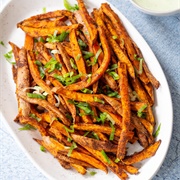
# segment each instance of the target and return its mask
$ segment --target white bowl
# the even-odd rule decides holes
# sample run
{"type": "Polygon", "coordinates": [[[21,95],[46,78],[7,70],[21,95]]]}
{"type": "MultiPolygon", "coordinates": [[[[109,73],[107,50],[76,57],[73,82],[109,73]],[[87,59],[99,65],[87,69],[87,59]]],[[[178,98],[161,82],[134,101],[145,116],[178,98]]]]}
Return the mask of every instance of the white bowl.
{"type": "Polygon", "coordinates": [[[130,0],[131,3],[137,8],[141,11],[147,14],[158,16],[165,16],[172,15],[178,13],[180,13],[180,0],[130,0]]]}

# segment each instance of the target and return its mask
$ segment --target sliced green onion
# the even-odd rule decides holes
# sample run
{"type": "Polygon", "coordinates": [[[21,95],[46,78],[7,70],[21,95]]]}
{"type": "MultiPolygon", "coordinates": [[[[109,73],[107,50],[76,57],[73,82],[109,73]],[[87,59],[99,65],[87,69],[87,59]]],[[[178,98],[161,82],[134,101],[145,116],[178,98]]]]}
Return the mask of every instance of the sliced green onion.
{"type": "Polygon", "coordinates": [[[116,158],[114,162],[116,163],[120,162],[120,159],[118,158],[116,158]]]}
{"type": "Polygon", "coordinates": [[[104,113],[100,113],[100,117],[98,118],[99,117],[96,118],[97,122],[102,122],[103,125],[104,123],[107,118],[107,113],[103,112],[104,113]]]}
{"type": "Polygon", "coordinates": [[[109,139],[109,140],[113,141],[114,140],[115,128],[113,124],[111,123],[110,122],[111,129],[112,127],[111,133],[109,139]]]}
{"type": "Polygon", "coordinates": [[[27,96],[30,98],[34,98],[41,99],[45,100],[46,98],[47,97],[41,94],[29,93],[27,93],[27,96]]]}
{"type": "Polygon", "coordinates": [[[83,41],[80,39],[78,39],[78,43],[81,48],[86,48],[87,46],[87,44],[83,41]]]}
{"type": "Polygon", "coordinates": [[[36,119],[39,123],[41,121],[42,119],[37,117],[35,114],[31,113],[30,112],[29,117],[36,119]]]}
{"type": "Polygon", "coordinates": [[[46,152],[46,151],[45,147],[41,145],[40,148],[40,149],[42,152],[46,152]]]}
{"type": "Polygon", "coordinates": [[[90,83],[92,78],[92,74],[88,74],[87,77],[88,77],[87,82],[90,83]]]}
{"type": "Polygon", "coordinates": [[[68,119],[72,121],[73,120],[72,116],[68,113],[67,112],[66,116],[68,119]]]}
{"type": "Polygon", "coordinates": [[[89,131],[87,131],[83,136],[87,137],[86,136],[91,132],[89,131]]]}
{"type": "Polygon", "coordinates": [[[17,63],[16,62],[12,62],[11,60],[13,56],[13,54],[12,50],[10,51],[5,54],[4,55],[4,56],[9,63],[13,65],[17,63]]]}
{"type": "Polygon", "coordinates": [[[45,77],[45,71],[44,71],[42,63],[40,61],[36,60],[35,63],[37,66],[38,64],[38,70],[39,68],[40,75],[42,79],[45,77]]]}
{"type": "Polygon", "coordinates": [[[143,63],[143,58],[141,58],[139,64],[139,69],[138,74],[140,74],[141,75],[143,71],[143,65],[142,67],[143,63]]]}
{"type": "Polygon", "coordinates": [[[118,38],[118,37],[114,35],[114,36],[111,37],[114,39],[114,40],[118,38]]]}
{"type": "Polygon", "coordinates": [[[93,132],[92,135],[93,135],[95,139],[99,140],[99,135],[98,137],[97,133],[93,132]]]}
{"type": "Polygon", "coordinates": [[[42,9],[42,13],[46,13],[46,7],[43,7],[42,9]]]}
{"type": "Polygon", "coordinates": [[[114,91],[109,91],[107,95],[107,96],[112,97],[120,98],[120,97],[119,93],[115,91],[113,92],[114,91]]]}
{"type": "Polygon", "coordinates": [[[85,88],[80,91],[87,94],[93,94],[93,91],[87,88],[85,88]]]}
{"type": "Polygon", "coordinates": [[[113,71],[108,72],[109,75],[113,77],[114,80],[118,80],[119,79],[119,75],[115,72],[113,71]]]}
{"type": "Polygon", "coordinates": [[[153,135],[155,138],[159,135],[161,126],[161,123],[160,123],[157,129],[153,135]]]}
{"type": "Polygon", "coordinates": [[[84,111],[86,115],[92,115],[93,113],[93,112],[91,108],[88,103],[84,102],[78,102],[80,103],[76,104],[76,106],[84,111]]]}
{"type": "Polygon", "coordinates": [[[0,44],[5,47],[5,45],[3,41],[0,41],[0,44]]]}
{"type": "Polygon", "coordinates": [[[106,103],[103,101],[103,100],[96,97],[94,97],[94,101],[97,102],[104,104],[106,103]]]}
{"type": "Polygon", "coordinates": [[[63,31],[58,37],[59,42],[63,42],[67,37],[69,35],[69,31],[63,31]]]}
{"type": "Polygon", "coordinates": [[[44,67],[47,69],[48,69],[48,73],[50,73],[54,71],[55,69],[59,69],[57,70],[61,69],[62,65],[54,58],[51,58],[49,62],[46,63],[44,67]]]}
{"type": "Polygon", "coordinates": [[[71,57],[70,59],[70,63],[72,68],[76,70],[78,69],[73,59],[71,57]]]}
{"type": "Polygon", "coordinates": [[[57,36],[58,31],[55,31],[53,35],[48,35],[48,38],[47,36],[46,41],[52,43],[59,42],[63,42],[65,40],[69,33],[69,31],[64,31],[59,35],[57,36]]]}
{"type": "Polygon", "coordinates": [[[81,52],[85,55],[83,57],[85,60],[90,58],[90,57],[94,56],[94,53],[87,51],[83,51],[81,52]]]}
{"type": "Polygon", "coordinates": [[[20,127],[19,130],[35,130],[35,129],[32,125],[28,124],[24,125],[21,129],[20,127]]]}
{"type": "Polygon", "coordinates": [[[103,156],[105,161],[109,164],[111,163],[111,162],[104,150],[102,150],[101,153],[103,156]]]}
{"type": "Polygon", "coordinates": [[[143,105],[137,112],[137,116],[139,117],[142,117],[143,113],[143,111],[147,108],[147,104],[143,105]]]}
{"type": "Polygon", "coordinates": [[[118,68],[118,65],[117,64],[113,64],[110,68],[105,71],[108,72],[109,72],[114,70],[118,68]]]}
{"type": "Polygon", "coordinates": [[[69,0],[63,0],[64,4],[64,6],[67,10],[71,11],[75,11],[80,9],[79,8],[77,4],[76,3],[73,7],[68,1],[69,0]]]}
{"type": "Polygon", "coordinates": [[[70,157],[74,149],[78,147],[77,146],[75,142],[72,142],[72,144],[67,155],[69,157],[70,157]]]}
{"type": "Polygon", "coordinates": [[[62,127],[66,130],[66,132],[74,133],[74,126],[72,126],[74,125],[70,126],[70,129],[65,126],[62,127]]]}
{"type": "Polygon", "coordinates": [[[89,171],[89,173],[92,177],[93,176],[98,172],[93,171],[89,171]]]}
{"type": "Polygon", "coordinates": [[[78,54],[75,59],[78,60],[81,58],[81,54],[78,54]]]}
{"type": "Polygon", "coordinates": [[[94,56],[94,61],[93,65],[94,65],[98,62],[98,58],[102,51],[101,47],[96,53],[95,58],[94,56]]]}

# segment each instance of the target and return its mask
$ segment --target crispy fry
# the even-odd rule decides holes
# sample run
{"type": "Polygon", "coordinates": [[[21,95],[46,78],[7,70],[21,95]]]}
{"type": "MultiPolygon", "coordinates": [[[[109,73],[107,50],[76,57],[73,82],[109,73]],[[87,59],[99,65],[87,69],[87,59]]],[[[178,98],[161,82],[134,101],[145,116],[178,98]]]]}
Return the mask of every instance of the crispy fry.
{"type": "Polygon", "coordinates": [[[25,41],[24,46],[26,50],[28,50],[32,51],[34,46],[34,41],[32,37],[26,34],[25,39],[25,41]]]}
{"type": "Polygon", "coordinates": [[[34,37],[47,36],[51,34],[54,34],[55,31],[57,31],[57,34],[60,34],[65,31],[71,31],[71,30],[80,28],[80,25],[78,24],[73,24],[75,25],[67,26],[52,27],[50,28],[38,28],[28,27],[21,25],[18,26],[26,33],[30,36],[34,37]]]}
{"type": "MultiPolygon", "coordinates": [[[[115,29],[117,33],[123,41],[128,54],[129,58],[133,64],[133,66],[137,69],[139,69],[139,63],[138,61],[134,59],[134,54],[135,56],[136,52],[134,48],[134,43],[128,34],[128,33],[125,28],[123,24],[119,18],[107,3],[103,3],[101,6],[102,11],[106,14],[111,21],[114,26],[115,29]]],[[[141,75],[140,73],[140,78],[146,85],[149,81],[149,80],[144,72],[144,70],[141,75]]]]}
{"type": "Polygon", "coordinates": [[[127,165],[131,165],[135,163],[139,162],[143,160],[151,157],[154,156],[161,143],[161,140],[158,140],[158,141],[139,152],[127,157],[123,160],[123,164],[124,163],[127,165]]]}
{"type": "Polygon", "coordinates": [[[84,23],[88,31],[88,33],[85,33],[85,34],[87,37],[86,39],[90,41],[89,42],[90,44],[94,44],[95,40],[96,42],[97,36],[98,34],[97,29],[94,22],[93,23],[93,19],[90,16],[87,10],[83,1],[84,0],[77,0],[79,7],[79,12],[82,18],[82,20],[84,23]],[[87,34],[89,33],[89,35],[87,34]],[[87,36],[91,36],[89,37],[87,36]]]}
{"type": "Polygon", "coordinates": [[[103,61],[101,65],[95,73],[94,72],[90,78],[90,79],[89,83],[87,78],[87,81],[81,81],[77,83],[67,86],[68,89],[71,90],[78,90],[89,87],[91,85],[100,79],[103,74],[106,70],[108,66],[108,64],[110,61],[110,48],[109,48],[107,40],[102,27],[99,26],[98,28],[99,34],[103,49],[104,55],[103,61]]]}
{"type": "Polygon", "coordinates": [[[94,98],[97,97],[99,99],[101,99],[101,95],[95,94],[85,94],[73,91],[68,90],[62,87],[54,87],[52,90],[53,92],[64,96],[68,98],[68,97],[72,97],[70,98],[77,101],[92,102],[95,102],[94,98]]]}
{"type": "MultiPolygon", "coordinates": [[[[29,70],[27,62],[26,50],[23,47],[19,52],[19,59],[16,64],[17,66],[17,73],[16,90],[17,95],[20,92],[18,91],[22,91],[30,86],[30,79],[29,70]]],[[[18,115],[23,116],[29,116],[30,110],[30,104],[24,100],[20,98],[18,98],[18,115]]]]}
{"type": "Polygon", "coordinates": [[[72,135],[72,139],[73,137],[74,141],[80,144],[82,144],[80,145],[84,147],[86,146],[93,149],[97,150],[101,150],[99,151],[103,150],[107,152],[116,152],[117,150],[117,145],[112,144],[110,141],[104,142],[106,141],[101,141],[94,139],[86,137],[73,134],[72,135]]]}
{"type": "Polygon", "coordinates": [[[126,64],[121,63],[118,63],[118,73],[120,77],[119,83],[120,85],[120,92],[122,107],[123,110],[122,115],[122,130],[118,144],[117,154],[117,158],[121,159],[120,160],[124,158],[126,151],[126,145],[128,141],[128,137],[127,135],[129,131],[130,127],[131,115],[130,107],[130,103],[128,91],[128,80],[127,75],[126,64]]]}
{"type": "Polygon", "coordinates": [[[71,166],[78,172],[83,175],[86,174],[86,170],[83,166],[76,164],[71,163],[71,166]]]}
{"type": "Polygon", "coordinates": [[[37,104],[43,107],[49,111],[53,113],[62,120],[65,125],[70,125],[70,121],[67,119],[65,115],[54,106],[47,101],[45,100],[40,99],[32,98],[27,97],[25,92],[18,90],[17,93],[17,95],[25,101],[33,104],[37,104]]]}
{"type": "MultiPolygon", "coordinates": [[[[92,125],[82,123],[80,124],[79,122],[78,124],[74,124],[74,125],[73,127],[78,130],[91,131],[104,133],[110,135],[112,130],[111,127],[107,126],[98,125],[94,124],[90,124],[92,125]]],[[[121,131],[120,129],[116,129],[115,134],[117,136],[119,136],[121,132],[121,131]]]]}

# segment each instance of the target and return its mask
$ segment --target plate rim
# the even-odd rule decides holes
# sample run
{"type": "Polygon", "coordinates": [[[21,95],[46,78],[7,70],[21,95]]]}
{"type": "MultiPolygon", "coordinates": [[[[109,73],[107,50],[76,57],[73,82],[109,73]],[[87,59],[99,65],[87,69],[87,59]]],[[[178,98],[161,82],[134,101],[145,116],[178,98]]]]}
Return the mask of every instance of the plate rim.
{"type": "MultiPolygon", "coordinates": [[[[163,70],[160,64],[151,48],[139,31],[135,28],[133,24],[127,19],[125,15],[121,13],[122,12],[118,9],[111,3],[105,0],[103,0],[103,1],[108,3],[116,13],[122,14],[120,15],[127,21],[125,22],[129,24],[129,25],[133,27],[133,31],[137,31],[136,32],[142,39],[146,44],[148,49],[155,58],[156,59],[156,63],[158,63],[159,67],[160,68],[164,78],[166,84],[168,89],[167,92],[168,92],[168,96],[171,109],[170,110],[171,118],[172,122],[171,124],[169,140],[167,144],[166,145],[167,147],[161,162],[156,170],[151,176],[150,178],[153,178],[159,170],[165,159],[165,158],[167,155],[170,145],[172,136],[173,124],[173,105],[172,100],[171,93],[167,79],[163,70]]],[[[36,168],[45,176],[50,179],[54,179],[51,175],[46,172],[36,161],[27,150],[23,145],[18,137],[19,136],[15,133],[6,120],[0,108],[0,117],[7,128],[11,135],[15,140],[15,141],[19,146],[24,153],[36,168]]],[[[2,13],[13,0],[8,0],[2,7],[0,10],[0,13],[2,13]]],[[[0,65],[0,69],[2,68],[0,65]]]]}

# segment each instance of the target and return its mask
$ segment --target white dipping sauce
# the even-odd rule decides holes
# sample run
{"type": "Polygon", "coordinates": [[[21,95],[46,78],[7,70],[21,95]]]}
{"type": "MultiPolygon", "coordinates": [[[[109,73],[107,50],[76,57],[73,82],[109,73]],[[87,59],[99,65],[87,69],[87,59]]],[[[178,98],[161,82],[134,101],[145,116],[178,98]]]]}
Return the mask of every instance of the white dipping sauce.
{"type": "Polygon", "coordinates": [[[180,11],[180,0],[133,0],[135,3],[144,8],[154,11],[170,11],[177,10],[179,9],[180,11]]]}

